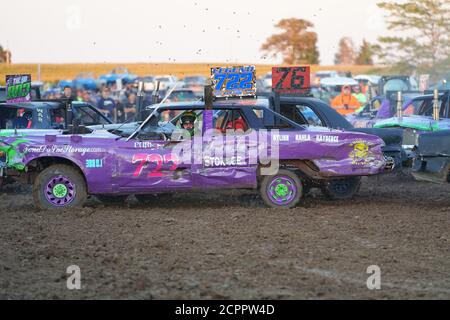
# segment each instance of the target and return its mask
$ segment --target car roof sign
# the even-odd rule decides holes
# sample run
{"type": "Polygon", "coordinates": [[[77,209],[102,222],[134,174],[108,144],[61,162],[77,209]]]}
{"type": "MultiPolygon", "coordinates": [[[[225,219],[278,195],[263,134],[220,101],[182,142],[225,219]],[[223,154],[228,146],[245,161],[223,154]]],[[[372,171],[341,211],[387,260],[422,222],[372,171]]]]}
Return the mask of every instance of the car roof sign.
{"type": "Polygon", "coordinates": [[[216,98],[256,98],[256,79],[255,66],[234,66],[232,67],[215,67],[211,68],[211,78],[213,85],[213,96],[216,98]]]}
{"type": "Polygon", "coordinates": [[[304,94],[308,92],[310,88],[310,66],[301,66],[297,67],[272,67],[272,91],[282,94],[304,94]]]}
{"type": "Polygon", "coordinates": [[[7,93],[6,102],[11,103],[23,102],[27,102],[31,101],[31,74],[19,74],[17,75],[6,75],[6,91],[7,93]]]}

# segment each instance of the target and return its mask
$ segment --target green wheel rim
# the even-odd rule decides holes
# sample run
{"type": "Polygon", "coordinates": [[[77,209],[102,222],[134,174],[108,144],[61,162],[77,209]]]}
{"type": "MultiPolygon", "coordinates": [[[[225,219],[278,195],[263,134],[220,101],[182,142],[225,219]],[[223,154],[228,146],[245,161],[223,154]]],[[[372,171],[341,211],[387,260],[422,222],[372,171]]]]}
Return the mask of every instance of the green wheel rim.
{"type": "Polygon", "coordinates": [[[68,193],[68,189],[67,188],[64,184],[58,184],[54,186],[52,192],[54,196],[58,198],[62,198],[66,197],[68,193]]]}

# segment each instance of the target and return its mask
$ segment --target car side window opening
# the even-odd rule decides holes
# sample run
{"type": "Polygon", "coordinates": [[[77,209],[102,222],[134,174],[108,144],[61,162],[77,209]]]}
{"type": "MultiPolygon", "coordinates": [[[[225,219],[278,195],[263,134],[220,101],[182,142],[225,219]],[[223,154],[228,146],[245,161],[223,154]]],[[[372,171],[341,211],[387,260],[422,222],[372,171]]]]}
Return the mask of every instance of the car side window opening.
{"type": "Polygon", "coordinates": [[[419,115],[428,116],[432,116],[433,114],[433,104],[431,100],[424,100],[421,105],[418,113],[419,115]]]}
{"type": "Polygon", "coordinates": [[[84,105],[86,106],[79,106],[75,108],[74,108],[77,117],[83,125],[109,124],[109,122],[104,119],[97,111],[90,106],[88,105],[84,105]]]}
{"type": "Polygon", "coordinates": [[[297,105],[296,108],[300,113],[305,120],[306,118],[307,124],[308,124],[312,126],[324,126],[322,121],[318,114],[308,106],[304,105],[297,105]]]}
{"type": "Polygon", "coordinates": [[[248,132],[249,128],[248,124],[240,110],[219,110],[214,114],[213,127],[223,133],[229,133],[230,131],[238,134],[248,132]]]}
{"type": "Polygon", "coordinates": [[[412,100],[408,106],[407,105],[403,112],[404,115],[413,115],[418,114],[418,112],[420,109],[423,103],[423,101],[419,100],[413,100],[413,102],[412,100]]]}
{"type": "Polygon", "coordinates": [[[443,111],[443,118],[450,118],[450,96],[448,95],[442,100],[444,100],[443,103],[442,107],[441,107],[443,111]]]}
{"type": "Polygon", "coordinates": [[[195,113],[195,119],[194,126],[197,130],[201,131],[203,126],[203,111],[201,110],[183,110],[174,113],[174,117],[170,119],[170,123],[179,129],[183,129],[183,124],[184,126],[183,120],[183,116],[184,116],[189,113],[195,113]]]}
{"type": "MultiPolygon", "coordinates": [[[[424,101],[423,101],[418,109],[418,113],[417,114],[424,116],[432,117],[433,115],[433,111],[434,101],[432,100],[426,100],[424,101]]],[[[445,102],[442,101],[442,99],[439,101],[440,115],[441,118],[445,116],[445,102]]]]}
{"type": "Polygon", "coordinates": [[[296,130],[301,130],[301,126],[300,128],[293,124],[292,121],[282,115],[276,113],[269,109],[263,108],[253,108],[254,113],[257,115],[257,118],[260,122],[260,126],[268,130],[275,129],[283,131],[296,130]]]}
{"type": "Polygon", "coordinates": [[[370,103],[370,110],[368,111],[378,111],[381,107],[382,103],[382,99],[380,98],[374,98],[370,103]]]}
{"type": "Polygon", "coordinates": [[[185,130],[190,131],[191,135],[201,133],[203,125],[203,114],[202,110],[171,109],[163,109],[158,111],[150,120],[147,125],[142,128],[138,136],[140,139],[151,140],[151,139],[160,140],[163,136],[168,140],[174,139],[178,140],[179,135],[173,134],[185,130]]]}
{"type": "Polygon", "coordinates": [[[299,124],[305,125],[309,124],[308,123],[306,119],[297,105],[291,104],[287,104],[285,105],[281,105],[280,109],[280,113],[284,116],[290,119],[299,124]]]}
{"type": "Polygon", "coordinates": [[[25,108],[19,108],[13,107],[11,108],[2,108],[0,112],[0,129],[27,129],[32,128],[33,122],[33,114],[32,110],[25,108]]]}
{"type": "Polygon", "coordinates": [[[264,115],[264,110],[260,109],[253,109],[254,114],[255,112],[256,117],[262,121],[263,121],[264,115]]]}
{"type": "Polygon", "coordinates": [[[446,106],[447,104],[445,99],[441,99],[439,102],[439,105],[440,109],[439,114],[440,118],[446,118],[446,106]]]}
{"type": "Polygon", "coordinates": [[[50,120],[52,130],[53,129],[66,129],[65,126],[65,113],[64,109],[60,108],[58,109],[53,109],[49,110],[50,120]]]}
{"type": "Polygon", "coordinates": [[[13,129],[13,122],[17,115],[17,109],[15,108],[10,108],[6,107],[4,108],[0,108],[0,129],[13,129]]]}

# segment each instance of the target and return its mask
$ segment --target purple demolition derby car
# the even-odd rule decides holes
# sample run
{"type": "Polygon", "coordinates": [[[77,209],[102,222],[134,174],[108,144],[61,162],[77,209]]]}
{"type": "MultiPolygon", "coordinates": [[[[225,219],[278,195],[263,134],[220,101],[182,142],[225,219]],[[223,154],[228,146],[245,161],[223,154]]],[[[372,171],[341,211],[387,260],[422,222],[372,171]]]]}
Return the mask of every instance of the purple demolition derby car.
{"type": "Polygon", "coordinates": [[[131,194],[142,200],[159,194],[194,190],[241,189],[259,189],[264,202],[270,207],[291,208],[298,204],[307,190],[313,187],[320,187],[325,193],[338,195],[357,192],[360,177],[379,174],[391,170],[392,160],[384,157],[381,149],[384,144],[380,138],[362,133],[339,131],[325,128],[299,125],[267,108],[267,99],[215,101],[210,107],[203,102],[161,104],[155,107],[150,115],[143,122],[110,130],[102,129],[84,133],[70,132],[43,135],[19,134],[0,135],[0,177],[13,176],[32,183],[34,200],[37,207],[47,209],[82,206],[88,195],[97,195],[104,199],[118,199],[131,194]]]}
{"type": "MultiPolygon", "coordinates": [[[[33,196],[37,208],[48,209],[81,206],[90,194],[108,202],[124,200],[130,193],[143,202],[162,194],[194,190],[207,191],[223,189],[258,189],[264,202],[270,207],[289,208],[295,207],[311,188],[320,188],[327,197],[343,199],[353,196],[359,188],[360,178],[393,170],[394,160],[383,155],[384,142],[379,137],[363,133],[343,131],[297,123],[271,110],[269,98],[256,99],[255,66],[211,68],[211,83],[205,87],[205,101],[195,102],[160,104],[146,108],[150,113],[145,120],[132,123],[86,127],[75,123],[67,129],[46,132],[9,130],[0,134],[0,182],[13,178],[33,184],[33,196]]],[[[307,67],[274,69],[282,75],[274,85],[274,90],[303,90],[308,84],[307,67]]]]}

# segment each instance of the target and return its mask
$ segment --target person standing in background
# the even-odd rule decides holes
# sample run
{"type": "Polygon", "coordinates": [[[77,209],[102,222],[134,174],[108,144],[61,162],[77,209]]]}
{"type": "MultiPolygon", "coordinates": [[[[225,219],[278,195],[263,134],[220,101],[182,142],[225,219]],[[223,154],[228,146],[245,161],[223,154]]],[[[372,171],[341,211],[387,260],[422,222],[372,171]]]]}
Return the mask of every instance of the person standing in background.
{"type": "Polygon", "coordinates": [[[357,99],[351,94],[351,87],[347,85],[346,85],[342,87],[342,93],[334,98],[331,103],[331,105],[336,111],[342,115],[346,115],[354,113],[361,106],[357,99]]]}
{"type": "Polygon", "coordinates": [[[115,123],[123,123],[125,120],[125,115],[124,106],[120,101],[118,96],[114,96],[115,106],[115,118],[113,119],[115,123]]]}
{"type": "Polygon", "coordinates": [[[77,89],[76,92],[76,99],[74,100],[81,102],[83,101],[83,94],[84,90],[80,89],[77,89]]]}
{"type": "Polygon", "coordinates": [[[74,98],[72,88],[69,86],[65,86],[63,90],[63,98],[67,99],[71,99],[73,100],[74,98]]]}
{"type": "Polygon", "coordinates": [[[136,95],[134,92],[130,92],[132,93],[129,93],[127,101],[125,105],[124,111],[125,113],[125,120],[127,120],[135,116],[137,111],[136,104],[136,95]]]}
{"type": "Polygon", "coordinates": [[[91,96],[90,92],[88,90],[84,90],[83,92],[82,99],[83,102],[88,103],[93,105],[97,105],[97,103],[91,96]]]}
{"type": "Polygon", "coordinates": [[[367,103],[367,99],[366,95],[362,92],[361,93],[361,89],[360,85],[355,85],[353,88],[353,96],[357,99],[361,106],[363,106],[367,103]]]}
{"type": "Polygon", "coordinates": [[[109,88],[103,88],[102,91],[100,99],[99,99],[97,107],[101,113],[111,120],[114,120],[116,117],[116,106],[115,102],[110,96],[110,92],[109,88]]]}

